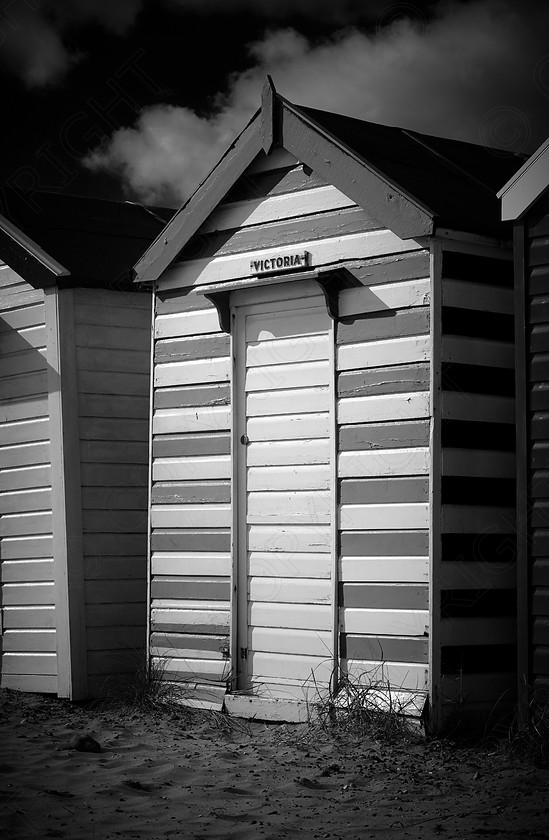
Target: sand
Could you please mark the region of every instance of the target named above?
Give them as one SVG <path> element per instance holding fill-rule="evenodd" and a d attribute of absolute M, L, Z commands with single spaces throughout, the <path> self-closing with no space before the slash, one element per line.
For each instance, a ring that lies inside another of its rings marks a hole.
<path fill-rule="evenodd" d="M 389 745 L 369 738 L 341 740 L 304 726 L 229 721 L 219 715 L 166 713 L 156 717 L 122 708 L 103 711 L 54 699 L 3 691 L 0 698 L 2 732 L 0 756 L 0 839 L 60 838 L 110 840 L 116 838 L 242 838 L 354 838 L 471 838 L 486 836 L 504 838 L 549 838 L 549 764 L 518 759 L 499 746 L 472 749 L 444 741 L 412 740 Z M 101 744 L 101 752 L 82 752 L 68 747 L 72 735 L 89 734 Z"/>

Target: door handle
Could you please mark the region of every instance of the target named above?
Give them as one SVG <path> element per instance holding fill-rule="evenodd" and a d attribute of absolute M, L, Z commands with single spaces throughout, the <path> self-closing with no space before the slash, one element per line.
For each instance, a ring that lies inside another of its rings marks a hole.
<path fill-rule="evenodd" d="M 240 440 L 241 444 L 246 445 L 249 443 L 249 439 L 247 435 L 243 434 L 240 438 Z"/>

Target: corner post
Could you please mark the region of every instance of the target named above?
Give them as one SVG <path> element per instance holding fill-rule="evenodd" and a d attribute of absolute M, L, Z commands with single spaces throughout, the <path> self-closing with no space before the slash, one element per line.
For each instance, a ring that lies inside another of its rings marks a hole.
<path fill-rule="evenodd" d="M 81 497 L 79 419 L 73 300 L 73 289 L 60 290 L 57 285 L 45 289 L 45 302 L 48 370 L 48 405 L 49 409 L 52 483 L 53 534 L 58 695 L 74 700 L 86 698 L 87 692 L 87 658 L 82 513 Z"/>

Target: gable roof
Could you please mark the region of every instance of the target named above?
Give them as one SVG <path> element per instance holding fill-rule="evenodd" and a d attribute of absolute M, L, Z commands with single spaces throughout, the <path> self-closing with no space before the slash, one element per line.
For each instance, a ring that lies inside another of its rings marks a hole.
<path fill-rule="evenodd" d="M 381 125 L 293 104 L 277 94 L 268 76 L 260 108 L 231 146 L 134 267 L 136 282 L 153 281 L 165 270 L 262 149 L 268 154 L 274 146 L 281 146 L 358 204 L 403 239 L 432 235 L 439 226 L 463 231 L 500 236 L 506 235 L 501 223 L 496 188 L 521 165 L 523 157 L 464 142 L 434 137 L 399 128 Z"/>
<path fill-rule="evenodd" d="M 0 258 L 32 285 L 41 286 L 57 283 L 62 286 L 80 285 L 136 290 L 131 281 L 130 271 L 135 260 L 154 239 L 173 215 L 173 210 L 148 208 L 135 204 L 46 192 L 26 193 L 5 187 L 0 194 Z"/>
<path fill-rule="evenodd" d="M 502 220 L 516 220 L 526 213 L 530 208 L 546 191 L 549 187 L 549 138 L 528 158 L 524 164 L 499 191 L 497 195 L 501 200 Z"/>

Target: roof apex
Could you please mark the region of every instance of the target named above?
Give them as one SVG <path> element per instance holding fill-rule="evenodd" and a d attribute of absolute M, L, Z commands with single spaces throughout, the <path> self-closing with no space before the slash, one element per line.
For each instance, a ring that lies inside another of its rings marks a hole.
<path fill-rule="evenodd" d="M 502 221 L 517 220 L 527 212 L 532 205 L 549 188 L 549 138 L 526 160 L 523 165 L 499 191 L 497 195 L 502 201 Z"/>

